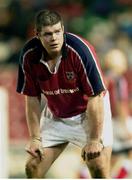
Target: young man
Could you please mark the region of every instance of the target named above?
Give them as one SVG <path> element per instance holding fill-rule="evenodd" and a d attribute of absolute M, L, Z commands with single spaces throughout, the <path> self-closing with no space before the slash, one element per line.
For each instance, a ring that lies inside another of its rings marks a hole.
<path fill-rule="evenodd" d="M 70 142 L 82 147 L 82 158 L 85 160 L 93 178 L 110 178 L 110 163 L 111 153 L 112 137 L 111 116 L 108 93 L 105 87 L 99 64 L 93 48 L 86 40 L 72 33 L 64 33 L 64 29 L 63 22 L 60 15 L 56 12 L 44 10 L 38 13 L 36 17 L 36 37 L 27 42 L 22 51 L 20 59 L 18 78 L 17 92 L 25 95 L 26 103 L 26 110 L 27 120 L 30 136 L 30 141 L 26 149 L 30 156 L 26 164 L 26 173 L 28 178 L 42 178 L 46 173 L 52 164 L 68 144 Z M 46 104 L 42 114 L 41 112 L 41 96 L 43 93 L 46 98 Z"/>

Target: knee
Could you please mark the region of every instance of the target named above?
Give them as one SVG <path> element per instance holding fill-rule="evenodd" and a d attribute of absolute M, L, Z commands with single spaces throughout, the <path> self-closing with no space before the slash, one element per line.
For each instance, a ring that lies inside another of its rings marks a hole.
<path fill-rule="evenodd" d="M 27 162 L 25 166 L 25 172 L 27 176 L 27 178 L 33 178 L 34 175 L 37 168 L 37 161 L 36 163 L 35 159 L 31 159 L 28 161 Z"/>
<path fill-rule="evenodd" d="M 105 179 L 103 178 L 106 178 L 106 174 L 103 169 L 102 169 L 98 167 L 89 167 L 90 172 L 92 177 L 95 178 L 99 179 L 101 178 Z"/>
<path fill-rule="evenodd" d="M 110 178 L 110 167 L 111 153 L 111 149 L 109 148 L 104 148 L 100 156 L 94 159 L 90 160 L 87 163 L 88 166 L 91 174 L 93 178 Z"/>

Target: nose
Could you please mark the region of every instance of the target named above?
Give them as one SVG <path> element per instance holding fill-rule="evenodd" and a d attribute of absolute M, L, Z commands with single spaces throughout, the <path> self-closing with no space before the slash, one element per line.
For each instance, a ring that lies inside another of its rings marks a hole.
<path fill-rule="evenodd" d="M 53 42 L 55 39 L 56 41 L 56 35 L 57 34 L 53 33 L 51 38 Z"/>

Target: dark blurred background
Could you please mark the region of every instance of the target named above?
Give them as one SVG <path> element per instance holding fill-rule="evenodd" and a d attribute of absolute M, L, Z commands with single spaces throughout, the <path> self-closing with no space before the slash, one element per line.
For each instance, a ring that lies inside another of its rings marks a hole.
<path fill-rule="evenodd" d="M 26 156 L 25 150 L 24 149 L 28 139 L 28 132 L 25 118 L 24 103 L 24 97 L 16 93 L 17 69 L 20 51 L 26 41 L 35 35 L 34 32 L 34 21 L 35 13 L 39 10 L 47 8 L 58 11 L 63 17 L 65 26 L 65 30 L 80 35 L 88 40 L 95 48 L 101 64 L 106 80 L 106 84 L 109 90 L 110 94 L 114 131 L 114 140 L 111 167 L 111 174 L 112 178 L 132 178 L 132 107 L 132 43 L 132 0 L 61 0 L 0 0 L 0 96 L 1 100 L 0 109 L 1 115 L 4 110 L 1 108 L 5 107 L 5 115 L 2 116 L 2 121 L 4 125 L 1 124 L 1 130 L 4 130 L 5 135 L 0 132 L 1 140 L 1 151 L 7 152 L 7 159 L 5 160 L 0 159 L 1 167 L 5 167 L 5 174 L 1 175 L 0 176 L 11 178 L 25 178 L 24 167 Z M 71 145 L 69 146 L 53 166 L 47 175 L 47 178 L 88 178 L 87 169 L 80 157 L 80 150 Z M 61 168 L 65 166 L 65 171 Z"/>

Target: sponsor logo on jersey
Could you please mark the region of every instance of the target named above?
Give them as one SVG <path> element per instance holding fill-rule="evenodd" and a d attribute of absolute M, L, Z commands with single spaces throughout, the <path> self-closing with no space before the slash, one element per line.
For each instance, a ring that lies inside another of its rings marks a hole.
<path fill-rule="evenodd" d="M 43 93 L 46 95 L 53 95 L 66 94 L 71 94 L 75 93 L 79 91 L 79 88 L 77 87 L 74 89 L 57 89 L 52 91 L 52 90 L 49 91 L 43 90 Z"/>

